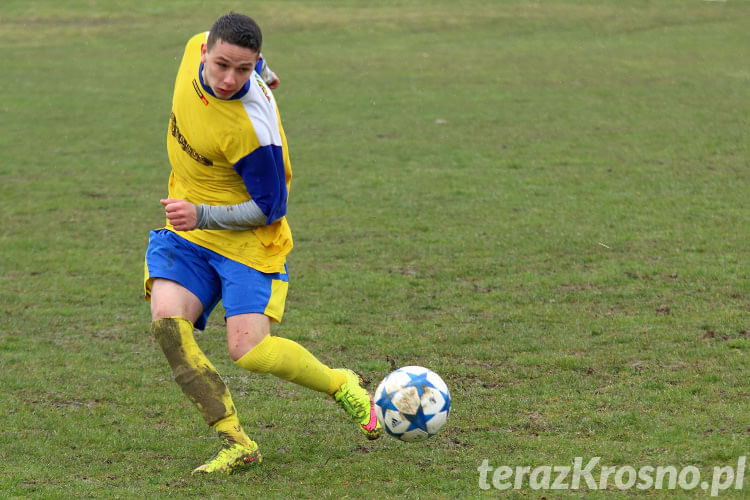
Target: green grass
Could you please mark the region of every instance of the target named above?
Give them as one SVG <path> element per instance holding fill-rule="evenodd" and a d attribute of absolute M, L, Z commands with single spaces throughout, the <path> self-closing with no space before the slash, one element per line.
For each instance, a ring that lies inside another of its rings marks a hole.
<path fill-rule="evenodd" d="M 750 74 L 746 66 L 750 4 L 742 1 L 632 0 L 305 2 L 145 2 L 5 0 L 0 18 L 3 55 L 0 195 L 4 207 L 0 235 L 0 496 L 14 498 L 491 498 L 504 492 L 480 489 L 478 467 L 566 465 L 598 456 L 604 466 L 697 466 L 708 480 L 714 466 L 734 465 L 750 451 L 748 371 L 750 351 L 750 247 L 749 176 Z M 185 41 L 230 8 L 253 15 L 265 30 L 265 56 L 283 81 L 277 92 L 295 173 L 289 216 L 295 239 L 287 313 L 276 333 L 299 341 L 328 364 L 355 367 L 375 385 L 393 366 L 425 364 L 442 375 L 452 390 L 453 410 L 444 432 L 424 444 L 358 440 L 336 406 L 315 393 L 237 369 L 227 356 L 220 309 L 198 341 L 230 384 L 242 421 L 265 455 L 261 468 L 228 478 L 192 479 L 188 472 L 215 451 L 216 440 L 171 378 L 168 366 L 149 333 L 149 310 L 141 295 L 142 264 L 149 231 L 164 222 L 158 199 L 165 194 L 169 167 L 164 146 L 174 73 Z M 517 498 L 620 497 L 611 480 L 607 492 L 532 490 L 527 480 Z M 691 491 L 628 490 L 630 496 L 703 498 L 708 494 L 699 487 Z M 721 498 L 747 498 L 750 483 L 722 492 Z"/>

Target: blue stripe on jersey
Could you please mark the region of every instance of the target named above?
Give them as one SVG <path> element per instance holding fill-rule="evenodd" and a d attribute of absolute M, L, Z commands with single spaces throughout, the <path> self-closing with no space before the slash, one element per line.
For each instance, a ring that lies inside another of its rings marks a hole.
<path fill-rule="evenodd" d="M 273 144 L 259 147 L 250 154 L 244 157 L 234 165 L 234 169 L 241 177 L 251 197 L 267 217 L 266 224 L 271 224 L 285 215 L 287 208 L 287 190 L 282 147 Z"/>
<path fill-rule="evenodd" d="M 256 71 L 259 75 L 262 73 L 263 65 L 263 59 L 262 54 L 258 59 L 258 60 L 255 66 L 255 73 Z"/>

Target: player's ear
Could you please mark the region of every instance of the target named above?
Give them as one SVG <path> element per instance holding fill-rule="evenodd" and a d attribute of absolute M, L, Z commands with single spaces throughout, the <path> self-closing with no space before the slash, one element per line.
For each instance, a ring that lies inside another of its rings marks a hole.
<path fill-rule="evenodd" d="M 201 62 L 204 63 L 206 62 L 207 49 L 207 45 L 206 43 L 202 43 L 201 46 Z"/>

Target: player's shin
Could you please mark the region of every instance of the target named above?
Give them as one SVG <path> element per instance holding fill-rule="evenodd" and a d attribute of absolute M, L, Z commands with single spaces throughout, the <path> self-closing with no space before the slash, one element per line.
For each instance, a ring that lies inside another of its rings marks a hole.
<path fill-rule="evenodd" d="M 289 339 L 267 335 L 259 344 L 234 363 L 247 370 L 258 373 L 270 373 L 276 376 L 311 389 L 331 395 L 339 389 L 346 379 L 342 374 L 328 367 L 321 362 L 301 345 Z"/>
<path fill-rule="evenodd" d="M 213 427 L 222 438 L 245 445 L 251 442 L 240 426 L 235 407 L 228 389 L 217 371 L 198 346 L 193 335 L 193 324 L 185 318 L 172 317 L 154 321 L 151 326 L 153 333 L 172 369 L 175 380 L 185 394 L 194 404 L 207 424 Z"/>

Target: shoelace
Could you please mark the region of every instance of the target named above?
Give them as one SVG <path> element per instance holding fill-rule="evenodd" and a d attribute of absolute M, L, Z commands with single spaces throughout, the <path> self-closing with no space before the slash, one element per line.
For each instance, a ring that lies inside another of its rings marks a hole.
<path fill-rule="evenodd" d="M 354 401 L 349 404 L 353 407 L 352 408 L 356 414 L 357 418 L 362 418 L 366 416 L 368 408 L 367 407 L 363 405 L 361 401 L 357 399 L 354 400 Z"/>

